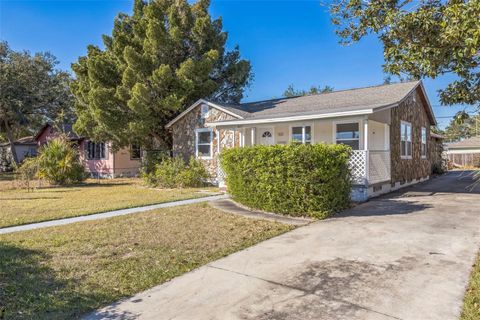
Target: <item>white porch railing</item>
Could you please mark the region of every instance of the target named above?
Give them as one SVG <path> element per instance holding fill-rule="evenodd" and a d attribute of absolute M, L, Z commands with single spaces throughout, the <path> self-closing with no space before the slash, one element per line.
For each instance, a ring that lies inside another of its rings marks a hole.
<path fill-rule="evenodd" d="M 354 184 L 370 185 L 381 182 L 388 181 L 391 179 L 391 173 L 390 150 L 353 150 L 350 160 L 350 164 L 352 176 Z"/>

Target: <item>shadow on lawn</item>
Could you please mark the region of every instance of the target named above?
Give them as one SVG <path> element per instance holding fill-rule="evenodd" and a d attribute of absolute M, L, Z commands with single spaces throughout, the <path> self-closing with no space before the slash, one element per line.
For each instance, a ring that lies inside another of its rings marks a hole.
<path fill-rule="evenodd" d="M 0 319 L 66 319 L 77 318 L 86 312 L 99 306 L 99 303 L 104 303 L 110 301 L 107 297 L 99 294 L 91 293 L 87 294 L 79 292 L 76 288 L 81 287 L 76 280 L 57 278 L 56 272 L 45 263 L 50 259 L 49 255 L 37 250 L 31 250 L 10 245 L 0 242 Z"/>
<path fill-rule="evenodd" d="M 55 200 L 62 199 L 61 197 L 57 197 L 51 196 L 53 197 L 30 197 L 12 198 L 0 198 L 0 201 L 13 200 L 23 200 L 21 201 L 28 200 Z"/>

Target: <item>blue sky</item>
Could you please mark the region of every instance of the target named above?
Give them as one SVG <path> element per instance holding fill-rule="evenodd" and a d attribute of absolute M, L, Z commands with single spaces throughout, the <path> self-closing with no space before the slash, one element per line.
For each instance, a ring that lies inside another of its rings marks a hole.
<path fill-rule="evenodd" d="M 213 17 L 222 17 L 225 30 L 229 33 L 228 47 L 239 44 L 242 56 L 252 62 L 255 78 L 253 84 L 246 92 L 244 101 L 251 101 L 279 97 L 289 84 L 306 89 L 313 85 L 329 85 L 337 89 L 342 89 L 381 84 L 385 76 L 381 67 L 383 62 L 382 47 L 375 37 L 369 37 L 356 44 L 349 46 L 341 46 L 330 22 L 327 8 L 320 5 L 320 1 L 240 1 L 212 0 L 211 13 Z M 111 33 L 114 17 L 120 12 L 131 13 L 132 0 L 62 0 L 38 0 L 34 1 L 18 0 L 0 0 L 0 39 L 8 41 L 13 50 L 25 49 L 32 52 L 51 51 L 60 61 L 59 68 L 70 71 L 70 64 L 86 53 L 87 44 L 101 45 L 101 35 Z M 445 86 L 452 78 L 447 76 L 433 80 L 425 79 L 425 85 L 441 127 L 445 126 L 449 121 L 448 117 L 465 107 L 440 107 L 437 96 L 437 90 Z"/>

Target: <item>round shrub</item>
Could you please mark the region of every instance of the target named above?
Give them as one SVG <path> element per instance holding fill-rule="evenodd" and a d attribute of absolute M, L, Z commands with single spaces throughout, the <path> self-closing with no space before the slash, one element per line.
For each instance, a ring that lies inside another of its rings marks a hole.
<path fill-rule="evenodd" d="M 146 184 L 151 186 L 164 188 L 185 187 L 183 188 L 192 187 L 199 187 L 204 186 L 210 177 L 203 164 L 199 161 L 193 158 L 190 159 L 188 166 L 182 158 L 175 157 L 173 158 L 166 158 L 160 163 L 156 165 L 154 171 L 143 175 Z"/>
<path fill-rule="evenodd" d="M 227 149 L 222 151 L 221 160 L 221 165 L 226 175 L 226 182 L 229 193 L 234 200 L 251 208 L 296 216 L 307 216 L 319 218 L 323 218 L 337 211 L 348 207 L 350 202 L 351 180 L 349 165 L 350 148 L 344 145 L 338 145 L 316 144 L 312 145 L 294 144 L 284 145 L 263 146 L 257 145 L 252 147 Z"/>

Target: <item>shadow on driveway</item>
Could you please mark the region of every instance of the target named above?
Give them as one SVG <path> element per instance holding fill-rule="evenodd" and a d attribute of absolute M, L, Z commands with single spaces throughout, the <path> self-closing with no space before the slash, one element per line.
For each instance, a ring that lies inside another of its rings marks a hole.
<path fill-rule="evenodd" d="M 430 197 L 447 194 L 456 195 L 464 194 L 465 195 L 476 195 L 480 194 L 480 184 L 472 189 L 472 185 L 476 183 L 473 175 L 474 171 L 452 171 L 440 177 L 435 177 L 427 181 L 389 193 L 380 196 L 372 199 L 351 209 L 339 213 L 332 218 L 357 216 L 358 217 L 396 215 L 409 214 L 419 212 L 434 206 L 426 201 L 415 201 L 414 198 L 419 197 Z"/>

